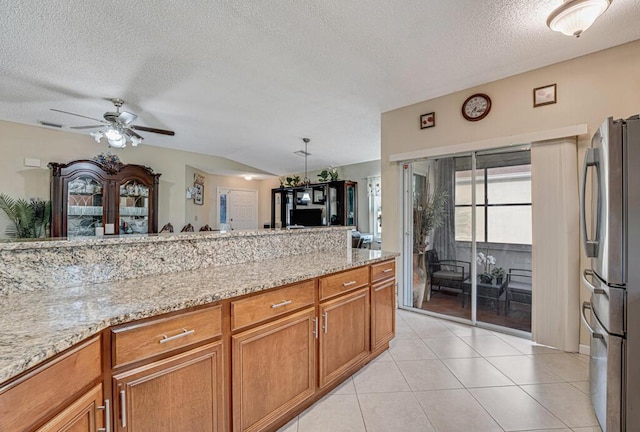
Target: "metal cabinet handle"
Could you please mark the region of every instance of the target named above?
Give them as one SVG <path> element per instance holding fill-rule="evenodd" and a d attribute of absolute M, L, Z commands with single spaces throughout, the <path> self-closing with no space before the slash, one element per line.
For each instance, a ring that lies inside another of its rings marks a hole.
<path fill-rule="evenodd" d="M 169 337 L 164 334 L 163 333 L 162 338 L 163 339 L 159 340 L 159 343 L 163 344 L 171 341 L 191 335 L 195 333 L 195 330 L 187 330 L 183 328 L 181 333 Z"/>
<path fill-rule="evenodd" d="M 273 309 L 281 307 L 288 305 L 292 303 L 292 300 L 287 300 L 280 303 L 274 304 L 271 305 L 272 310 Z"/>
<path fill-rule="evenodd" d="M 323 327 L 325 335 L 328 331 L 328 313 L 326 312 L 323 313 L 324 322 L 324 326 Z"/>
<path fill-rule="evenodd" d="M 124 428 L 127 426 L 126 419 L 126 399 L 125 390 L 121 390 L 119 393 L 120 399 L 120 403 L 121 423 L 121 427 Z"/>
<path fill-rule="evenodd" d="M 587 278 L 587 276 L 593 277 L 594 276 L 594 272 L 593 271 L 589 269 L 585 269 L 583 272 L 582 277 L 583 282 L 585 285 L 593 294 L 604 295 L 608 297 L 608 292 L 603 289 L 599 288 L 596 288 Z"/>
<path fill-rule="evenodd" d="M 111 432 L 111 416 L 110 401 L 109 399 L 105 399 L 104 404 L 103 406 L 98 406 L 97 409 L 100 410 L 104 410 L 105 412 L 104 417 L 104 421 L 105 427 L 103 428 L 98 428 L 97 431 L 100 432 Z"/>
<path fill-rule="evenodd" d="M 586 257 L 597 257 L 599 252 L 600 215 L 602 203 L 601 191 L 600 164 L 598 148 L 588 148 L 583 162 L 582 177 L 581 202 L 580 211 L 580 220 L 582 228 L 583 243 L 585 248 Z M 594 166 L 597 177 L 598 194 L 597 209 L 597 215 L 591 215 L 596 217 L 596 226 L 595 239 L 589 239 L 588 236 L 586 218 L 586 189 L 587 173 L 590 166 Z"/>
<path fill-rule="evenodd" d="M 314 329 L 313 334 L 316 339 L 318 339 L 318 319 L 317 317 L 313 319 L 314 325 Z"/>
<path fill-rule="evenodd" d="M 351 281 L 343 283 L 344 288 L 345 287 L 353 285 L 357 283 L 354 279 L 353 281 Z"/>
<path fill-rule="evenodd" d="M 384 269 L 383 272 L 383 273 L 387 273 L 392 271 L 394 269 L 390 268 L 386 268 L 388 269 Z"/>
<path fill-rule="evenodd" d="M 582 306 L 581 313 L 581 317 L 584 324 L 587 329 L 591 335 L 595 338 L 600 339 L 604 339 L 603 335 L 595 332 L 588 322 L 585 315 L 585 309 L 591 309 L 591 305 L 590 303 L 585 301 Z"/>

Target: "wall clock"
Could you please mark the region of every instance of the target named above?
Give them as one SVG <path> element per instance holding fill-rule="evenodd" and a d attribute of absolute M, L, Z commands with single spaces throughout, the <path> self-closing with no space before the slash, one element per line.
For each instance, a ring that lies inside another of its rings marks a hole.
<path fill-rule="evenodd" d="M 491 100 L 488 95 L 480 93 L 472 95 L 466 99 L 462 106 L 462 114 L 465 119 L 469 121 L 478 121 L 484 118 L 489 114 L 491 107 Z"/>

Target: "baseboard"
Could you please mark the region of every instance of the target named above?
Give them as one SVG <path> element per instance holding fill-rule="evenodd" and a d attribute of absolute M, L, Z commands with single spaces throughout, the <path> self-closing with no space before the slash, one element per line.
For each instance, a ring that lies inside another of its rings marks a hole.
<path fill-rule="evenodd" d="M 582 354 L 590 356 L 590 346 L 588 345 L 579 344 L 579 353 Z"/>

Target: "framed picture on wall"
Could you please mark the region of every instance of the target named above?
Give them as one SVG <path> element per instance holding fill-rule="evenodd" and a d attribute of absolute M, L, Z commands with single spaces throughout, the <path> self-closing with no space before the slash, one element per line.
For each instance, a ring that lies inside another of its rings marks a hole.
<path fill-rule="evenodd" d="M 553 84 L 541 87 L 534 88 L 533 92 L 534 102 L 534 107 L 537 107 L 551 104 L 555 104 L 557 101 L 556 92 L 557 88 L 557 84 Z"/>
<path fill-rule="evenodd" d="M 204 192 L 204 185 L 195 182 L 194 186 L 195 188 L 194 203 L 198 205 L 203 205 L 204 201 L 203 202 Z"/>
<path fill-rule="evenodd" d="M 431 113 L 424 114 L 420 116 L 420 128 L 423 129 L 430 128 L 435 126 L 435 112 L 431 112 Z"/>

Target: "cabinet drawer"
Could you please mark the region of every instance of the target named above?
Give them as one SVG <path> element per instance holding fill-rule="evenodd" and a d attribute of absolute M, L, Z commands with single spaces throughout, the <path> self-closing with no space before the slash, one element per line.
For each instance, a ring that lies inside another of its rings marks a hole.
<path fill-rule="evenodd" d="M 371 279 L 372 283 L 381 280 L 389 278 L 395 277 L 395 260 L 391 260 L 383 262 L 374 264 L 371 265 Z"/>
<path fill-rule="evenodd" d="M 314 304 L 314 281 L 308 281 L 296 285 L 271 291 L 244 299 L 231 302 L 231 310 L 232 330 L 235 330 L 270 319 L 301 308 L 310 305 Z"/>
<path fill-rule="evenodd" d="M 0 388 L 0 431 L 22 431 L 31 430 L 36 423 L 50 415 L 55 413 L 73 400 L 81 390 L 100 379 L 102 375 L 101 358 L 101 338 L 97 337 L 90 340 L 51 361 L 46 363 L 17 381 L 4 388 Z"/>
<path fill-rule="evenodd" d="M 221 335 L 221 305 L 197 311 L 136 324 L 129 324 L 112 330 L 113 358 L 114 367 L 140 360 L 167 352 Z"/>
<path fill-rule="evenodd" d="M 320 300 L 321 300 L 367 285 L 369 282 L 369 267 L 362 267 L 356 269 L 325 277 L 320 278 Z"/>

